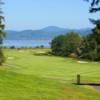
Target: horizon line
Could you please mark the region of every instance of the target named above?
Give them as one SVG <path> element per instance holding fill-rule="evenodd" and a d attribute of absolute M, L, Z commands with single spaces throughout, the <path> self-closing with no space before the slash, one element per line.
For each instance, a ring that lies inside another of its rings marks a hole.
<path fill-rule="evenodd" d="M 56 26 L 47 26 L 43 27 L 34 29 L 36 28 L 32 29 L 32 28 L 21 29 L 18 29 L 6 28 L 3 30 L 10 30 L 14 31 L 12 30 L 17 31 L 30 30 L 41 30 L 45 28 L 54 27 L 65 29 L 75 30 L 84 29 L 90 28 L 91 29 L 94 27 L 90 26 L 92 27 L 87 27 L 75 28 L 64 27 Z"/>

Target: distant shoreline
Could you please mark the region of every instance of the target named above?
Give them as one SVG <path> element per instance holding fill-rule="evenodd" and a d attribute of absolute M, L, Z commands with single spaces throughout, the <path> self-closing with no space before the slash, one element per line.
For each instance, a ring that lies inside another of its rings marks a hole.
<path fill-rule="evenodd" d="M 31 41 L 33 41 L 31 40 L 36 41 L 51 41 L 53 39 L 5 39 L 2 41 L 15 41 L 13 40 L 18 41 L 16 40 L 21 41 L 28 41 L 26 40 Z"/>
<path fill-rule="evenodd" d="M 20 48 L 21 47 L 40 47 L 41 46 L 46 47 L 50 47 L 50 44 L 51 40 L 42 39 L 28 40 L 24 40 L 26 39 L 22 40 L 3 40 L 3 47 L 12 47 L 12 46 Z"/>

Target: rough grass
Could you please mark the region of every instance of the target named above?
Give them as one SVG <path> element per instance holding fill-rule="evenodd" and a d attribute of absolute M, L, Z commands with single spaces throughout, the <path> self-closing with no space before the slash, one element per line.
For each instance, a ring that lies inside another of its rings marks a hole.
<path fill-rule="evenodd" d="M 93 87 L 87 86 L 78 86 L 72 83 L 75 82 L 76 74 L 81 74 L 83 83 L 84 82 L 94 82 L 99 83 L 100 81 L 100 63 L 94 62 L 82 63 L 78 63 L 78 61 L 70 58 L 65 58 L 50 56 L 43 54 L 43 53 L 49 51 L 46 49 L 39 49 L 21 50 L 21 52 L 18 51 L 20 50 L 12 50 L 8 49 L 4 50 L 6 57 L 14 58 L 12 59 L 7 59 L 7 60 L 4 66 L 1 66 L 0 71 L 0 100 L 99 100 L 100 98 L 100 92 L 95 90 Z M 34 55 L 37 54 L 39 55 Z"/>

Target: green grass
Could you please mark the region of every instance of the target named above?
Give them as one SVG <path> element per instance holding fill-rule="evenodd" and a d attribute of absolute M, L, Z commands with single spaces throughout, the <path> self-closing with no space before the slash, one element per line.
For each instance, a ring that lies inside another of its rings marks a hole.
<path fill-rule="evenodd" d="M 6 61 L 4 66 L 1 66 L 0 71 L 0 100 L 99 100 L 100 98 L 100 92 L 97 91 L 93 88 L 89 86 L 79 86 L 72 83 L 75 82 L 76 76 L 77 74 L 81 74 L 82 79 L 80 79 L 84 82 L 91 82 L 100 83 L 100 63 L 94 62 L 82 63 L 78 63 L 76 59 L 58 57 L 43 55 L 44 53 L 48 51 L 48 49 L 43 49 L 17 50 L 13 50 L 8 49 L 4 50 L 5 54 L 8 59 Z"/>

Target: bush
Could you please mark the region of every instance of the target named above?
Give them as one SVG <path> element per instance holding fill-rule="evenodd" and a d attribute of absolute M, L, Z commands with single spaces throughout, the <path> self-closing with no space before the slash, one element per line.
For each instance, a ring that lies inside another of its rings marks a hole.
<path fill-rule="evenodd" d="M 76 51 L 79 46 L 81 42 L 81 38 L 77 33 L 71 32 L 72 33 L 68 33 L 65 35 L 61 35 L 56 37 L 52 40 L 51 45 L 52 52 L 54 55 L 61 56 L 68 56 L 72 54 L 72 53 L 76 53 Z"/>
<path fill-rule="evenodd" d="M 15 49 L 15 46 L 11 46 L 10 49 Z"/>
<path fill-rule="evenodd" d="M 96 27 L 91 31 L 93 32 L 84 38 L 83 39 L 83 40 L 79 48 L 80 53 L 79 51 L 79 57 L 84 58 L 82 59 L 87 59 L 95 61 L 100 61 L 100 25 L 99 27 L 100 23 L 100 22 L 94 24 L 96 24 Z"/>
<path fill-rule="evenodd" d="M 56 37 L 52 40 L 51 45 L 52 54 L 53 54 L 57 56 L 63 56 L 63 50 L 62 50 L 64 42 L 64 37 L 65 39 L 64 35 L 61 35 Z"/>
<path fill-rule="evenodd" d="M 40 48 L 44 48 L 44 45 L 41 45 Z"/>

